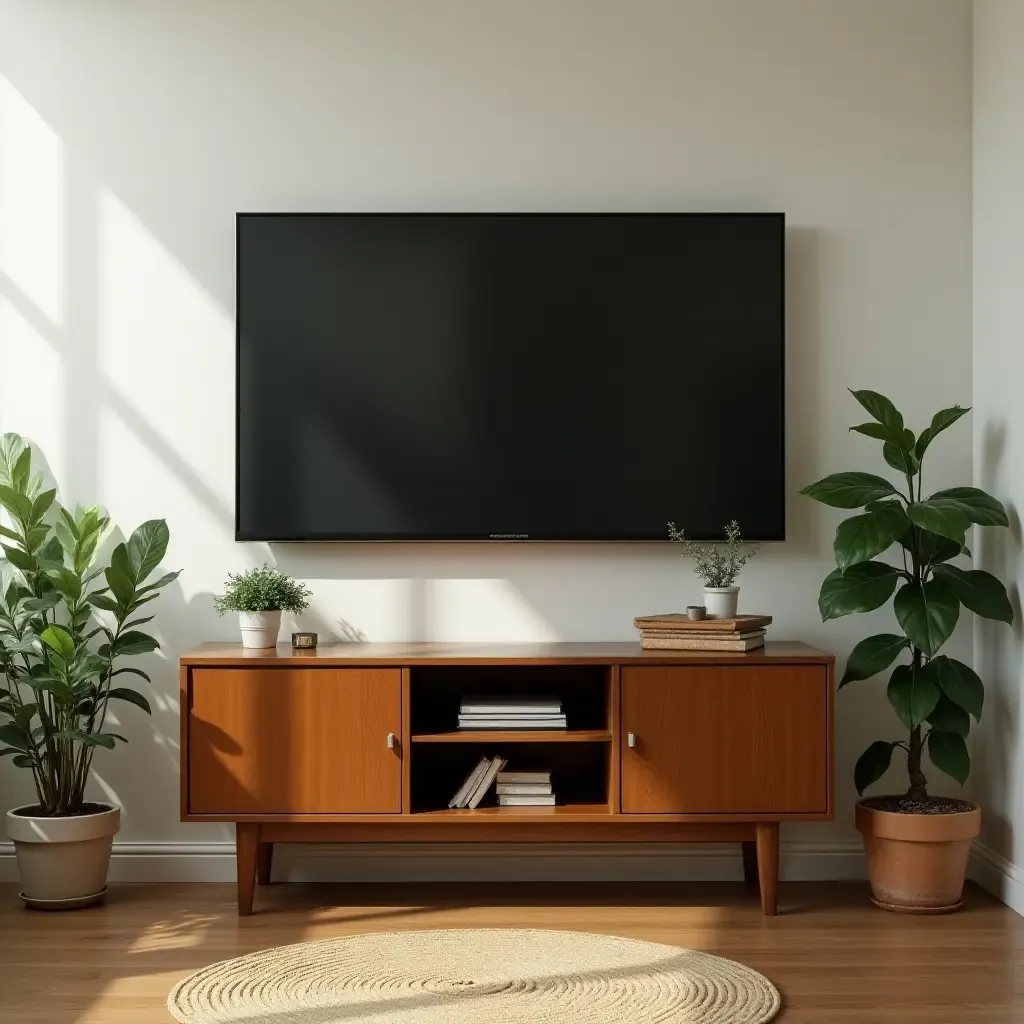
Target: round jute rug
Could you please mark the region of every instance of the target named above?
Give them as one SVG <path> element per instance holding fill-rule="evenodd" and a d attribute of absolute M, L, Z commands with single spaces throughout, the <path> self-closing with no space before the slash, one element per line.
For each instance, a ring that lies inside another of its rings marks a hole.
<path fill-rule="evenodd" d="M 420 931 L 368 934 L 273 948 L 206 967 L 180 982 L 169 995 L 168 1010 L 182 1024 L 546 1024 L 762 1024 L 774 1018 L 780 1007 L 779 993 L 765 977 L 733 961 L 692 950 L 595 934 L 538 930 L 493 929 Z"/>

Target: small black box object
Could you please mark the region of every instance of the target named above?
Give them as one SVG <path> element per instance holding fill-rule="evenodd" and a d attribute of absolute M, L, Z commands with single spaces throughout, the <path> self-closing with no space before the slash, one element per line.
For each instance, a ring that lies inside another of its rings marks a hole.
<path fill-rule="evenodd" d="M 293 649 L 309 649 L 316 648 L 318 639 L 318 634 L 314 632 L 294 632 L 292 635 L 292 645 Z"/>

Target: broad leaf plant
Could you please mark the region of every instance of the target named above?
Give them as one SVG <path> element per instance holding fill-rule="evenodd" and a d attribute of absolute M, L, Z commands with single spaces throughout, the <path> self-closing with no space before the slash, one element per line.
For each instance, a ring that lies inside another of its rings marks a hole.
<path fill-rule="evenodd" d="M 834 546 L 837 568 L 823 581 L 818 602 L 823 621 L 881 607 L 895 594 L 893 608 L 901 633 L 882 633 L 862 640 L 852 650 L 839 686 L 870 678 L 891 668 L 887 690 L 889 702 L 908 734 L 905 739 L 873 741 L 856 762 L 854 777 L 859 795 L 885 774 L 896 748 L 906 752 L 909 780 L 907 799 L 927 800 L 927 780 L 921 765 L 926 748 L 933 765 L 963 785 L 971 772 L 967 739 L 972 722 L 981 720 L 984 684 L 969 665 L 939 652 L 956 627 L 962 606 L 983 617 L 1012 624 L 1014 614 L 1003 583 L 986 571 L 957 567 L 950 560 L 970 553 L 965 542 L 969 527 L 1008 527 L 1007 514 L 999 501 L 976 487 L 954 487 L 923 496 L 923 466 L 933 440 L 970 410 L 957 406 L 936 412 L 929 425 L 918 435 L 904 425 L 903 416 L 887 397 L 869 390 L 850 392 L 873 419 L 850 429 L 881 442 L 883 459 L 903 477 L 898 487 L 882 476 L 861 472 L 836 473 L 808 486 L 801 492 L 831 507 L 863 510 L 838 526 Z M 896 544 L 896 557 L 889 562 L 878 558 Z"/>
<path fill-rule="evenodd" d="M 149 581 L 165 554 L 170 534 L 164 520 L 147 521 L 112 549 L 108 564 L 97 564 L 97 553 L 111 524 L 96 506 L 78 507 L 73 513 L 56 502 L 56 489 L 43 489 L 42 478 L 32 470 L 32 449 L 19 435 L 8 433 L 0 437 L 0 501 L 9 521 L 0 527 L 7 582 L 0 603 L 0 724 L 0 756 L 12 756 L 15 765 L 31 770 L 41 815 L 68 816 L 83 813 L 84 793 L 95 751 L 127 740 L 106 727 L 110 702 L 127 702 L 151 714 L 149 700 L 130 683 L 137 679 L 151 682 L 146 672 L 124 660 L 157 650 L 158 641 L 138 628 L 154 618 L 143 610 L 179 572 L 171 572 Z"/>

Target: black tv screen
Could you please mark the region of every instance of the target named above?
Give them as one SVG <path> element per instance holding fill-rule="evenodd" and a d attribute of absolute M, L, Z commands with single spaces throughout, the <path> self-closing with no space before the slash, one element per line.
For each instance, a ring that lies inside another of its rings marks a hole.
<path fill-rule="evenodd" d="M 402 214 L 239 214 L 237 221 L 237 538 L 241 540 L 664 540 L 669 519 L 698 539 L 718 538 L 734 518 L 748 539 L 784 538 L 784 216 L 772 214 Z"/>

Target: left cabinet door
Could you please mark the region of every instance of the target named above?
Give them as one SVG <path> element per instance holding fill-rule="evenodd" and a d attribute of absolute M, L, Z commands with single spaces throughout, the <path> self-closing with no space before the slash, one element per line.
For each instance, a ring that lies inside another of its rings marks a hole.
<path fill-rule="evenodd" d="M 188 726 L 188 801 L 190 814 L 239 814 L 399 813 L 401 809 L 401 679 L 400 669 L 273 669 L 195 668 L 192 672 Z M 389 732 L 397 738 L 391 748 L 388 743 Z"/>

